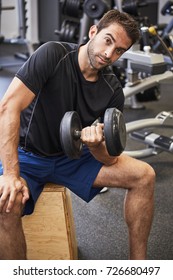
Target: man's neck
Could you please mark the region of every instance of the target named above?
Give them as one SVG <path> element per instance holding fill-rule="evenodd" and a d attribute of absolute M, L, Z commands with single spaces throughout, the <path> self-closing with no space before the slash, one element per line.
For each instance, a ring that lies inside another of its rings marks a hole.
<path fill-rule="evenodd" d="M 93 82 L 98 80 L 98 70 L 94 69 L 91 65 L 88 57 L 87 50 L 87 45 L 84 45 L 79 48 L 78 59 L 78 61 L 81 72 L 86 80 L 90 81 L 94 81 Z"/>

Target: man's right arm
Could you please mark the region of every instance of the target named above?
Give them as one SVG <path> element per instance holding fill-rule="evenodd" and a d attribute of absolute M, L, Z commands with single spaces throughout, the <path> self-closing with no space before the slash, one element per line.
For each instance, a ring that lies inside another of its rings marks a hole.
<path fill-rule="evenodd" d="M 0 212 L 9 197 L 9 201 L 7 207 L 7 212 L 11 209 L 15 200 L 16 194 L 21 190 L 23 194 L 23 203 L 28 198 L 26 185 L 25 187 L 20 177 L 19 165 L 18 158 L 18 146 L 19 140 L 20 118 L 20 113 L 31 103 L 35 96 L 19 79 L 15 77 L 8 88 L 2 99 L 0 103 L 0 157 L 3 167 L 3 176 L 1 176 L 0 185 Z"/>

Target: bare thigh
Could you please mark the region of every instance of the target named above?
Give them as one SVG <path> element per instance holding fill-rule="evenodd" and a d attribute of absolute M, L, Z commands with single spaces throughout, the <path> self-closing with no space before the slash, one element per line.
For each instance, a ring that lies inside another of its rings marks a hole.
<path fill-rule="evenodd" d="M 93 187 L 103 187 L 105 186 L 115 188 L 115 187 L 122 188 L 130 189 L 134 188 L 138 184 L 140 180 L 146 180 L 146 185 L 148 180 L 155 176 L 154 169 L 153 171 L 152 167 L 145 162 L 134 158 L 132 158 L 124 154 L 123 154 L 118 157 L 118 161 L 114 164 L 109 166 L 103 166 L 97 176 L 94 182 Z"/>

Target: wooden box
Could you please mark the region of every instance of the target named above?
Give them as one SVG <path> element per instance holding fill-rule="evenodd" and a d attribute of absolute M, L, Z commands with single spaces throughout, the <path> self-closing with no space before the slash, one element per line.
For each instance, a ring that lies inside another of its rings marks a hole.
<path fill-rule="evenodd" d="M 49 183 L 45 185 L 45 187 L 36 204 L 34 212 L 32 215 L 25 216 L 22 218 L 23 226 L 27 244 L 27 258 L 30 260 L 66 260 L 77 259 L 77 247 L 74 222 L 72 210 L 72 205 L 71 200 L 70 191 L 63 186 Z"/>

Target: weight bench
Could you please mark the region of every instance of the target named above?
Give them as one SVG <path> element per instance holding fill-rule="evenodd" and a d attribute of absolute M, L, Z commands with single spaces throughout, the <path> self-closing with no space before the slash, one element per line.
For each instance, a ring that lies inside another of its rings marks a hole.
<path fill-rule="evenodd" d="M 74 221 L 73 217 L 70 191 L 62 185 L 58 185 L 51 183 L 47 183 L 45 187 L 36 204 L 34 213 L 30 215 L 22 217 L 22 221 L 27 245 L 27 259 L 32 260 L 72 260 L 77 259 L 77 245 L 76 241 Z"/>

